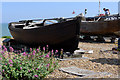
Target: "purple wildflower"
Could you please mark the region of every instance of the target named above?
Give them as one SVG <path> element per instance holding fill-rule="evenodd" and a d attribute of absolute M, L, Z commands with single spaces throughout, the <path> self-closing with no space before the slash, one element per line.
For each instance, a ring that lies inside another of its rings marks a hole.
<path fill-rule="evenodd" d="M 42 55 L 38 57 L 43 57 L 45 55 Z"/>
<path fill-rule="evenodd" d="M 19 68 L 22 70 L 22 67 Z"/>
<path fill-rule="evenodd" d="M 49 63 L 45 66 L 48 67 L 49 67 L 50 63 Z"/>
<path fill-rule="evenodd" d="M 13 58 L 16 59 L 16 57 Z"/>
<path fill-rule="evenodd" d="M 45 47 L 43 47 L 44 52 L 45 51 Z"/>
<path fill-rule="evenodd" d="M 38 75 L 34 75 L 34 77 L 38 77 Z"/>
<path fill-rule="evenodd" d="M 2 60 L 1 56 L 0 59 L 1 60 Z"/>
<path fill-rule="evenodd" d="M 33 52 L 34 57 L 35 55 L 35 53 Z"/>
<path fill-rule="evenodd" d="M 56 50 L 56 54 L 58 51 L 59 50 Z"/>
<path fill-rule="evenodd" d="M 3 51 L 7 51 L 7 48 L 4 48 Z"/>
<path fill-rule="evenodd" d="M 54 52 L 53 48 L 51 52 L 53 53 Z"/>
<path fill-rule="evenodd" d="M 21 50 L 19 50 L 19 53 L 21 53 Z"/>
<path fill-rule="evenodd" d="M 5 57 L 5 55 L 2 56 Z"/>
<path fill-rule="evenodd" d="M 30 52 L 32 52 L 32 48 L 30 48 Z"/>
<path fill-rule="evenodd" d="M 10 66 L 13 66 L 11 63 Z"/>
<path fill-rule="evenodd" d="M 38 54 L 39 53 L 39 49 L 37 49 Z"/>
<path fill-rule="evenodd" d="M 49 58 L 49 54 L 48 53 L 45 57 L 45 58 Z"/>
<path fill-rule="evenodd" d="M 30 57 L 30 55 L 27 56 Z"/>
<path fill-rule="evenodd" d="M 63 51 L 63 49 L 60 50 Z"/>
<path fill-rule="evenodd" d="M 4 44 L 3 47 L 4 48 L 6 48 Z"/>
<path fill-rule="evenodd" d="M 48 45 L 45 46 L 48 47 Z"/>
<path fill-rule="evenodd" d="M 2 49 L 2 46 L 0 44 L 0 49 Z"/>
<path fill-rule="evenodd" d="M 4 68 L 3 71 L 4 73 Z"/>
<path fill-rule="evenodd" d="M 35 49 L 34 51 L 33 49 L 33 53 L 36 53 Z"/>
<path fill-rule="evenodd" d="M 2 54 L 4 54 L 4 51 L 1 51 Z"/>
<path fill-rule="evenodd" d="M 27 71 L 30 72 L 30 70 Z"/>
<path fill-rule="evenodd" d="M 41 57 L 43 56 L 38 56 Z"/>
<path fill-rule="evenodd" d="M 49 56 L 50 52 L 50 50 L 48 53 Z"/>
<path fill-rule="evenodd" d="M 38 70 L 38 68 L 35 69 Z"/>
<path fill-rule="evenodd" d="M 12 52 L 15 50 L 11 47 L 9 48 L 11 53 Z"/>
<path fill-rule="evenodd" d="M 14 62 L 10 59 L 9 58 L 9 63 L 13 63 Z"/>
<path fill-rule="evenodd" d="M 23 51 L 24 51 L 23 47 L 22 50 Z"/>
<path fill-rule="evenodd" d="M 25 56 L 27 55 L 25 51 L 22 55 Z"/>

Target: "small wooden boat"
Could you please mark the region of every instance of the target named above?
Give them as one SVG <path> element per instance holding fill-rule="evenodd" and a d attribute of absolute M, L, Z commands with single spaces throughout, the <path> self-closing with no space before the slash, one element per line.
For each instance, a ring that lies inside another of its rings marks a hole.
<path fill-rule="evenodd" d="M 109 16 L 106 20 L 105 16 L 101 17 L 90 17 L 86 18 L 86 21 L 82 21 L 81 23 L 81 27 L 80 30 L 81 34 L 86 35 L 95 35 L 110 36 L 117 36 L 119 35 L 115 34 L 115 32 L 120 31 L 120 18 L 117 16 Z"/>
<path fill-rule="evenodd" d="M 80 34 L 88 37 L 89 36 L 100 36 L 101 38 L 106 37 L 111 37 L 111 40 L 113 40 L 117 37 L 120 37 L 120 18 L 119 14 L 115 15 L 112 15 L 107 17 L 103 16 L 92 17 L 88 17 L 87 16 L 86 21 L 81 21 Z"/>
<path fill-rule="evenodd" d="M 36 46 L 47 45 L 57 48 L 62 48 L 66 51 L 71 51 L 71 52 L 75 50 L 78 46 L 78 44 L 79 40 L 78 42 L 79 37 L 78 36 L 80 32 L 80 24 L 81 18 L 80 17 L 74 18 L 70 20 L 66 20 L 62 19 L 62 20 L 58 18 L 51 19 L 47 19 L 41 20 L 42 19 L 34 20 L 28 20 L 16 22 L 13 22 L 9 23 L 9 30 L 15 41 L 20 42 L 18 43 L 24 44 L 30 46 Z M 42 21 L 41 23 L 37 21 Z M 51 21 L 52 23 L 52 24 L 50 23 Z M 54 22 L 57 21 L 59 22 Z"/>

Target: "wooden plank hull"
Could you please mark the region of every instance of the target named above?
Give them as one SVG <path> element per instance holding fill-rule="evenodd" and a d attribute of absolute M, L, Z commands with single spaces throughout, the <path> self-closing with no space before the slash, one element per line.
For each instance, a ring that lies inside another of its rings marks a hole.
<path fill-rule="evenodd" d="M 120 31 L 120 19 L 116 20 L 104 21 L 93 22 L 95 21 L 88 22 L 90 21 L 82 22 L 81 21 L 81 26 L 80 30 L 81 34 L 86 35 L 101 35 L 105 36 L 110 35 L 114 35 L 118 36 L 119 35 L 115 34 L 115 32 Z"/>
<path fill-rule="evenodd" d="M 57 48 L 58 46 L 58 48 L 62 48 L 67 50 L 71 50 L 72 51 L 76 49 L 78 45 L 78 36 L 80 32 L 79 33 L 80 29 L 80 19 L 77 18 L 77 19 L 72 20 L 60 23 L 53 24 L 51 25 L 44 26 L 37 28 L 30 29 L 14 28 L 16 27 L 12 26 L 12 23 L 9 24 L 9 28 L 10 32 L 14 39 L 15 40 L 26 45 L 34 46 L 47 45 L 53 46 Z"/>

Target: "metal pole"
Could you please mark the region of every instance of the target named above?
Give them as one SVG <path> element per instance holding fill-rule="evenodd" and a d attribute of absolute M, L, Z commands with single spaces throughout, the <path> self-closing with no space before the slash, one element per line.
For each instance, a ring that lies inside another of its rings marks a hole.
<path fill-rule="evenodd" d="M 99 1 L 99 16 L 100 14 L 100 0 Z"/>

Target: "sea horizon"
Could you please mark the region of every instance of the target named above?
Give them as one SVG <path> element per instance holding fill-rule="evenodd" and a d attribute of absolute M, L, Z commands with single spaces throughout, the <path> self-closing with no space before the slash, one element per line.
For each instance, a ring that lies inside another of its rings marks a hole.
<path fill-rule="evenodd" d="M 9 31 L 8 27 L 8 23 L 0 23 L 0 27 L 2 30 L 1 29 L 2 33 L 0 33 L 0 37 L 5 36 L 11 36 L 12 37 Z"/>

